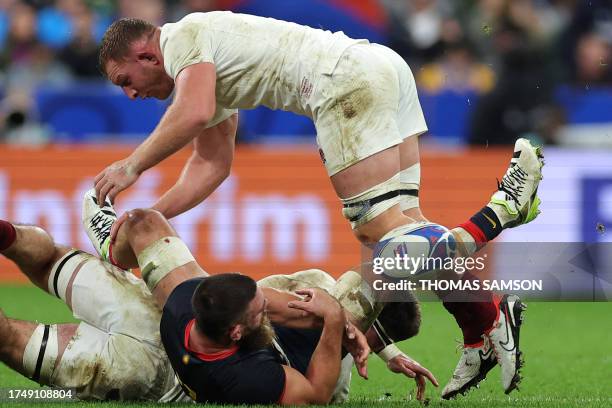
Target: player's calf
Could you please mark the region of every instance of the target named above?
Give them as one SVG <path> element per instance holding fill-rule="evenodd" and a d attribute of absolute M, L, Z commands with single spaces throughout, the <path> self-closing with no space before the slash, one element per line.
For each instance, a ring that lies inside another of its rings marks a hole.
<path fill-rule="evenodd" d="M 68 248 L 56 246 L 50 235 L 40 227 L 27 225 L 17 225 L 4 221 L 0 220 L 0 237 L 3 241 L 3 245 L 0 250 L 0 253 L 15 263 L 24 274 L 37 286 L 46 291 L 49 273 L 53 264 L 67 252 Z"/>
<path fill-rule="evenodd" d="M 6 317 L 0 308 L 0 360 L 14 370 L 29 378 L 35 380 L 40 379 L 40 373 L 44 370 L 45 377 L 49 367 L 48 360 L 53 358 L 53 366 L 58 353 L 53 352 L 53 338 L 51 338 L 47 360 L 44 360 L 44 352 L 37 372 L 36 368 L 37 364 L 30 364 L 33 359 L 30 353 L 26 353 L 27 349 L 33 338 L 40 338 L 42 341 L 42 336 L 36 336 L 37 328 L 37 324 L 31 322 L 14 320 Z M 49 333 L 47 333 L 45 345 L 49 340 Z M 34 375 L 38 372 L 38 376 Z"/>

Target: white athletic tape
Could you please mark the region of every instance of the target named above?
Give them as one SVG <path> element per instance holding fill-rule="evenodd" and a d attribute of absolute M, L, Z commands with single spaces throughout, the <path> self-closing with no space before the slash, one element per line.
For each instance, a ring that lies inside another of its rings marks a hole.
<path fill-rule="evenodd" d="M 344 199 L 341 199 L 343 205 L 352 205 L 348 208 L 343 208 L 343 216 L 351 221 L 352 228 L 355 229 L 370 221 L 393 206 L 400 203 L 400 199 L 399 195 L 372 205 L 367 202 L 372 199 L 394 191 L 399 191 L 401 187 L 400 182 L 400 177 L 399 173 L 389 179 L 375 186 L 356 196 Z"/>
<path fill-rule="evenodd" d="M 32 334 L 25 348 L 22 361 L 24 370 L 27 376 L 37 383 L 49 385 L 55 366 L 59 351 L 57 325 L 47 325 L 39 324 Z"/>
<path fill-rule="evenodd" d="M 343 308 L 349 312 L 355 318 L 354 322 L 361 331 L 368 328 L 377 317 L 385 304 L 376 301 L 374 293 L 372 289 L 362 278 L 360 274 L 354 271 L 346 271 L 338 280 L 335 286 L 332 288 L 331 295 L 339 301 Z"/>
<path fill-rule="evenodd" d="M 389 344 L 391 345 L 387 345 L 384 349 L 377 353 L 378 356 L 386 363 L 387 363 L 391 360 L 399 355 L 403 354 L 401 350 L 394 344 Z"/>
<path fill-rule="evenodd" d="M 189 249 L 181 239 L 177 237 L 164 237 L 155 242 L 143 250 L 137 257 L 143 279 L 152 292 L 157 285 L 168 273 L 177 268 L 195 260 Z"/>
<path fill-rule="evenodd" d="M 405 169 L 400 171 L 400 181 L 402 189 L 411 190 L 420 190 L 420 182 L 421 172 L 420 163 L 417 163 Z M 400 207 L 402 211 L 413 208 L 419 207 L 419 196 L 402 195 L 400 201 Z"/>
<path fill-rule="evenodd" d="M 85 254 L 77 250 L 71 250 L 56 262 L 52 268 L 48 280 L 48 292 L 58 297 L 65 301 L 66 301 L 67 288 L 73 274 L 80 263 L 91 256 Z"/>

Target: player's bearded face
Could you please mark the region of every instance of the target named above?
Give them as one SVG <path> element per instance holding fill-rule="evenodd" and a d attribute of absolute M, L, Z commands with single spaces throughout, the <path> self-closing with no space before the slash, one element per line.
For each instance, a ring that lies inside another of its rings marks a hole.
<path fill-rule="evenodd" d="M 254 327 L 245 326 L 244 333 L 241 339 L 236 344 L 242 349 L 249 350 L 258 350 L 267 347 L 271 345 L 275 335 L 273 328 L 267 316 L 263 315 L 261 322 L 258 326 Z"/>

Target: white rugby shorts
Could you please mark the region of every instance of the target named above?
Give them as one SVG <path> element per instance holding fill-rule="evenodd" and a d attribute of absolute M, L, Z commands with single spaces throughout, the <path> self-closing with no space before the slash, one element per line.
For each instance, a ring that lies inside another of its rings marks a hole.
<path fill-rule="evenodd" d="M 427 127 L 418 98 L 414 77 L 408 65 L 396 52 L 382 45 L 362 43 L 348 47 L 331 74 L 322 74 L 318 80 L 315 105 L 313 116 L 317 132 L 317 141 L 322 159 L 330 177 L 342 170 L 374 154 L 401 143 L 404 139 L 424 133 Z"/>
<path fill-rule="evenodd" d="M 93 256 L 79 251 L 70 251 L 54 265 L 49 278 L 49 292 L 65 301 L 71 307 L 74 317 L 80 321 L 76 334 L 70 341 L 51 379 L 53 385 L 64 387 L 77 388 L 78 398 L 86 400 L 141 400 L 158 401 L 176 387 L 174 373 L 163 348 L 159 334 L 160 312 L 144 282 L 129 272 L 116 267 Z M 184 393 L 176 393 L 178 401 L 190 400 Z M 72 280 L 72 290 L 67 299 L 67 287 Z"/>

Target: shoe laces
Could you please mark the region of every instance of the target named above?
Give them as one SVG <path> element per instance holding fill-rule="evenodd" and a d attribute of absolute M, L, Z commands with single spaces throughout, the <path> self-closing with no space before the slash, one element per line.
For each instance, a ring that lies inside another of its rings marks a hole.
<path fill-rule="evenodd" d="M 99 242 L 103 242 L 107 239 L 110 234 L 112 226 L 114 220 L 110 218 L 106 217 L 100 212 L 93 217 L 90 222 L 90 227 L 96 238 Z"/>
<path fill-rule="evenodd" d="M 519 203 L 518 196 L 522 193 L 526 183 L 528 174 L 518 165 L 514 165 L 516 166 L 511 167 L 508 171 L 503 177 L 501 181 L 497 180 L 498 190 L 503 191 L 509 196 L 517 203 Z"/>

